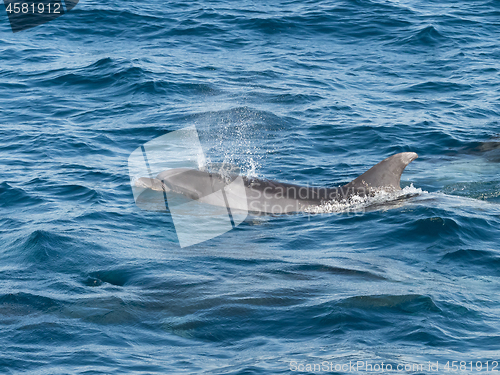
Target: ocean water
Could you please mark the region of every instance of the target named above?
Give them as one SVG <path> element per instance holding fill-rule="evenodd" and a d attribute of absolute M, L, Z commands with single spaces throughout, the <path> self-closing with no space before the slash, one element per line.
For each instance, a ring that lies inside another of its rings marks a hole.
<path fill-rule="evenodd" d="M 111 0 L 107 2 L 81 1 L 71 12 L 46 24 L 13 34 L 3 7 L 0 15 L 0 372 L 8 374 L 200 374 L 373 373 L 394 373 L 495 373 L 500 368 L 500 3 L 495 0 L 427 2 L 422 0 L 252 1 L 204 0 L 193 2 Z M 194 124 L 209 160 L 237 164 L 246 175 L 300 184 L 332 187 L 350 181 L 376 163 L 397 152 L 414 151 L 420 155 L 403 173 L 401 184 L 413 194 L 398 201 L 379 201 L 376 206 L 358 211 L 328 209 L 318 214 L 249 216 L 239 227 L 211 240 L 184 249 L 179 246 L 170 214 L 142 210 L 134 204 L 126 160 L 134 149 L 155 138 Z"/>

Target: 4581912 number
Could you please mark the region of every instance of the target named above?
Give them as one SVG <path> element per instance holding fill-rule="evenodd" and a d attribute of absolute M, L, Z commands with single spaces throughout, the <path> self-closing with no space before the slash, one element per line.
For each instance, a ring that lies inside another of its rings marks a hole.
<path fill-rule="evenodd" d="M 469 371 L 472 372 L 476 371 L 478 372 L 482 371 L 491 372 L 499 372 L 499 361 L 487 361 L 483 363 L 482 361 L 475 361 L 477 362 L 469 361 L 470 362 L 462 361 L 448 361 L 444 367 L 445 372 Z"/>
<path fill-rule="evenodd" d="M 10 15 L 11 13 L 18 14 L 20 13 L 25 14 L 30 13 L 34 14 L 38 13 L 39 14 L 45 13 L 60 14 L 61 3 L 57 3 L 9 3 L 6 8 L 6 10 Z"/>

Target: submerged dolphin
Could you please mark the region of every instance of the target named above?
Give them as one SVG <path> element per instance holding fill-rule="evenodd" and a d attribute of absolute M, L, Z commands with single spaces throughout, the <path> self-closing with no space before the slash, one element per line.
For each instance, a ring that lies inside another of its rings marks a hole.
<path fill-rule="evenodd" d="M 403 152 L 392 156 L 382 161 L 346 185 L 333 188 L 309 187 L 245 177 L 229 173 L 212 173 L 193 169 L 183 168 L 172 169 L 161 172 L 154 178 L 139 178 L 135 183 L 137 187 L 147 188 L 158 191 L 179 193 L 186 197 L 206 204 L 257 213 L 268 213 L 277 214 L 297 212 L 303 212 L 332 201 L 341 201 L 354 196 L 370 196 L 379 191 L 400 191 L 400 178 L 406 166 L 418 157 L 417 153 L 409 152 Z"/>

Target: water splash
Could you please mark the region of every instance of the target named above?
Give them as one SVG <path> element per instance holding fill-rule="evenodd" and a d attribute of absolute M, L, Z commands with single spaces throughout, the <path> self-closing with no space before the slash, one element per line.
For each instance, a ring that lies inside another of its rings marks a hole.
<path fill-rule="evenodd" d="M 278 135 L 278 131 L 283 121 L 280 117 L 265 111 L 261 111 L 247 107 L 236 107 L 236 108 L 213 111 L 208 111 L 196 116 L 194 122 L 199 133 L 206 157 L 211 161 L 237 165 L 241 168 L 242 174 L 248 177 L 257 177 L 263 160 L 275 149 L 275 139 Z"/>
<path fill-rule="evenodd" d="M 426 193 L 428 192 L 419 188 L 415 188 L 412 184 L 400 190 L 391 192 L 383 190 L 378 191 L 372 196 L 364 196 L 354 195 L 339 201 L 330 201 L 318 206 L 313 206 L 309 207 L 304 211 L 307 213 L 319 214 L 326 213 L 342 213 L 349 212 L 362 213 L 370 207 L 389 204 L 393 206 L 395 202 L 398 202 L 404 199 Z"/>

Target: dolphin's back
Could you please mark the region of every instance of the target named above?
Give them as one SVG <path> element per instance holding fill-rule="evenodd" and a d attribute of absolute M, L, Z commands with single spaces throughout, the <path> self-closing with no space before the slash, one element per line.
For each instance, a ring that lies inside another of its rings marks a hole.
<path fill-rule="evenodd" d="M 406 152 L 394 155 L 382 161 L 346 185 L 336 188 L 305 187 L 297 185 L 243 177 L 242 181 L 245 186 L 241 189 L 228 189 L 229 185 L 237 179 L 239 175 L 224 176 L 214 173 L 185 168 L 173 169 L 162 172 L 154 178 L 140 178 L 136 185 L 155 190 L 171 191 L 182 194 L 191 199 L 214 205 L 224 205 L 226 201 L 214 198 L 219 190 L 224 189 L 237 200 L 246 199 L 247 201 L 244 205 L 249 211 L 264 213 L 285 213 L 303 211 L 312 206 L 316 206 L 329 201 L 345 199 L 353 195 L 371 195 L 380 190 L 393 191 L 400 190 L 400 178 L 406 166 L 418 157 L 416 153 Z"/>

